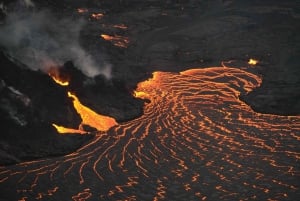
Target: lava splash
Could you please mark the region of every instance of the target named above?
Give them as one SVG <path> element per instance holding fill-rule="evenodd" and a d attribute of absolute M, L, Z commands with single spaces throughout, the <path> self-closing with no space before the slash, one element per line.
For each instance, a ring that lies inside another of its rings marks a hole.
<path fill-rule="evenodd" d="M 94 140 L 77 151 L 66 156 L 49 159 L 28 162 L 6 167 L 0 167 L 0 187 L 2 191 L 0 198 L 8 200 L 60 200 L 64 199 L 71 200 L 296 200 L 299 196 L 299 166 L 300 116 L 282 116 L 256 113 L 249 106 L 239 99 L 240 95 L 248 93 L 263 82 L 259 76 L 240 69 L 224 67 L 214 67 L 203 69 L 193 69 L 179 73 L 155 72 L 152 78 L 139 84 L 134 94 L 138 97 L 151 100 L 144 105 L 144 114 L 137 119 L 114 126 L 105 133 L 99 133 Z"/>

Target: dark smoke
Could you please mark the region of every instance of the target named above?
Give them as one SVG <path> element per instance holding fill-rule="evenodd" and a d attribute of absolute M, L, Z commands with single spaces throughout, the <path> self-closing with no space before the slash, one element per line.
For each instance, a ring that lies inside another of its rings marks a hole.
<path fill-rule="evenodd" d="M 69 17 L 65 17 L 63 18 L 55 16 L 52 12 L 45 10 L 37 11 L 33 8 L 34 4 L 29 0 L 25 0 L 18 4 L 18 8 L 13 11 L 8 11 L 3 24 L 0 28 L 0 44 L 11 57 L 25 64 L 30 68 L 37 71 L 39 69 L 46 72 L 50 68 L 62 66 L 67 61 L 72 61 L 86 76 L 93 77 L 99 74 L 102 74 L 108 78 L 110 77 L 111 66 L 108 64 L 99 66 L 94 58 L 84 49 L 80 46 L 79 42 L 80 32 L 86 22 L 81 19 L 77 19 Z"/>

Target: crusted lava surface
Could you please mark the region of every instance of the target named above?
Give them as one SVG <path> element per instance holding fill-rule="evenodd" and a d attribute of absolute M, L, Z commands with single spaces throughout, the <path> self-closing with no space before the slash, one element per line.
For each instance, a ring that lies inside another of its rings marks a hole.
<path fill-rule="evenodd" d="M 93 137 L 89 135 L 59 135 L 51 124 L 54 123 L 75 128 L 80 123 L 80 118 L 72 106 L 72 100 L 66 96 L 67 91 L 75 92 L 83 103 L 99 113 L 113 117 L 119 122 L 127 121 L 140 116 L 143 112 L 144 101 L 133 97 L 133 92 L 139 82 L 151 77 L 152 71 L 162 71 L 177 72 L 195 67 L 202 68 L 213 66 L 220 66 L 221 61 L 232 61 L 244 64 L 252 57 L 258 59 L 260 63 L 252 69 L 263 76 L 262 86 L 241 98 L 257 112 L 264 113 L 286 115 L 300 115 L 300 74 L 298 62 L 299 54 L 299 12 L 300 8 L 298 2 L 290 1 L 224 1 L 219 0 L 209 1 L 160 1 L 156 0 L 142 1 L 133 0 L 115 1 L 102 0 L 96 1 L 51 1 L 34 1 L 37 9 L 48 9 L 60 16 L 69 16 L 74 15 L 88 20 L 80 36 L 80 44 L 95 57 L 99 54 L 106 58 L 112 66 L 112 77 L 108 79 L 101 75 L 91 78 L 86 76 L 74 66 L 73 62 L 66 60 L 61 72 L 70 76 L 70 85 L 66 87 L 59 86 L 44 72 L 30 70 L 26 65 L 14 60 L 8 56 L 4 47 L 0 55 L 1 69 L 0 82 L 0 99 L 1 103 L 0 112 L 1 124 L 0 147 L 0 164 L 14 163 L 24 160 L 41 157 L 71 153 Z M 108 41 L 101 38 L 101 34 L 115 35 L 123 47 L 116 41 Z M 92 13 L 103 13 L 103 17 L 96 18 L 92 17 Z M 7 7 L 12 7 L 12 1 L 2 1 Z M 88 11 L 80 14 L 77 8 L 84 8 Z M 1 12 L 1 19 L 5 19 L 5 14 Z"/>

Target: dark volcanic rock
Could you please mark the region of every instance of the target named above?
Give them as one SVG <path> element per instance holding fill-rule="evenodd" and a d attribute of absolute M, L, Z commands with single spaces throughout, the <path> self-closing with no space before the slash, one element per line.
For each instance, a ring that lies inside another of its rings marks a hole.
<path fill-rule="evenodd" d="M 67 127 L 73 128 L 77 128 L 81 121 L 80 117 L 75 110 L 71 99 L 67 97 L 67 91 L 72 91 L 80 97 L 82 103 L 90 107 L 99 113 L 109 115 L 115 118 L 119 121 L 129 120 L 142 114 L 143 101 L 132 97 L 130 91 L 122 81 L 116 80 L 108 80 L 102 76 L 98 76 L 94 78 L 87 78 L 82 72 L 75 68 L 72 62 L 66 62 L 64 66 L 60 69 L 60 76 L 68 76 L 71 84 L 67 87 L 63 87 L 55 83 L 48 75 L 43 72 L 30 70 L 25 66 L 11 62 L 6 55 L 1 52 L 0 59 L 2 66 L 0 80 L 0 99 L 1 105 L 0 110 L 1 130 L 3 131 L 0 137 L 0 158 L 1 164 L 6 163 L 13 163 L 22 160 L 54 155 L 66 154 L 75 150 L 85 142 L 91 138 L 91 136 L 65 135 L 63 136 L 58 134 L 51 124 L 53 123 Z M 95 131 L 89 127 L 88 131 Z"/>
<path fill-rule="evenodd" d="M 260 61 L 259 67 L 255 67 L 257 71 L 262 74 L 263 80 L 261 87 L 243 98 L 254 109 L 259 112 L 286 115 L 293 115 L 300 114 L 300 89 L 300 74 L 298 61 L 300 49 L 300 35 L 296 33 L 300 30 L 299 17 L 300 4 L 292 1 L 216 1 L 168 1 L 168 5 L 158 4 L 154 1 L 147 1 L 148 6 L 141 6 L 137 9 L 134 4 L 119 10 L 117 14 L 113 13 L 106 18 L 106 21 L 119 19 L 119 23 L 126 23 L 129 28 L 127 34 L 132 42 L 123 54 L 116 51 L 109 51 L 113 58 L 119 58 L 112 61 L 115 66 L 123 66 L 114 70 L 115 75 L 126 76 L 128 81 L 141 79 L 142 70 L 147 73 L 158 70 L 163 71 L 179 71 L 195 67 L 220 66 L 221 62 L 230 60 L 241 61 L 246 65 L 249 58 L 253 57 Z M 131 1 L 123 1 L 130 4 Z M 132 70 L 139 69 L 139 71 Z"/>
<path fill-rule="evenodd" d="M 12 99 L 22 99 L 23 108 L 21 108 L 27 112 L 25 116 L 32 122 L 36 122 L 38 124 L 41 122 L 51 122 L 68 126 L 73 127 L 79 123 L 80 123 L 80 119 L 77 113 L 73 107 L 72 102 L 66 95 L 67 90 L 63 87 L 55 83 L 52 78 L 43 72 L 37 71 L 33 71 L 24 66 L 19 66 L 12 62 L 2 53 L 0 53 L 0 58 L 2 66 L 1 69 L 1 78 L 5 86 L 10 90 L 7 95 Z M 4 100 L 8 98 L 3 96 L 2 96 Z M 3 90 L 4 95 L 7 90 Z"/>
<path fill-rule="evenodd" d="M 1 104 L 0 109 L 1 132 L 0 139 L 0 158 L 1 164 L 8 162 L 15 162 L 18 160 L 41 157 L 45 156 L 63 154 L 73 151 L 80 146 L 91 137 L 79 136 L 70 136 L 66 137 L 58 134 L 51 124 L 55 123 L 59 125 L 76 128 L 81 121 L 77 113 L 73 107 L 72 102 L 66 95 L 66 89 L 56 84 L 49 76 L 44 73 L 30 70 L 24 66 L 23 67 L 12 62 L 1 52 L 0 55 L 1 67 L 0 86 L 0 100 Z"/>
<path fill-rule="evenodd" d="M 69 0 L 48 0 L 44 1 L 34 1 L 38 9 L 48 9 L 61 16 L 65 15 L 69 16 L 86 17 L 88 22 L 81 33 L 80 44 L 96 58 L 100 54 L 112 64 L 112 79 L 108 80 L 101 76 L 89 79 L 73 66 L 73 62 L 67 62 L 61 72 L 71 76 L 71 82 L 69 87 L 62 87 L 55 84 L 48 75 L 41 72 L 35 72 L 12 62 L 4 55 L 0 54 L 1 67 L 0 83 L 1 105 L 0 109 L 1 127 L 2 132 L 0 142 L 0 157 L 10 162 L 29 157 L 38 157 L 55 154 L 63 154 L 75 149 L 89 137 L 75 136 L 58 136 L 50 124 L 53 123 L 76 128 L 81 120 L 72 106 L 72 101 L 65 95 L 68 90 L 73 91 L 78 96 L 82 103 L 90 107 L 99 113 L 116 118 L 119 122 L 128 120 L 136 117 L 142 113 L 143 100 L 134 99 L 131 95 L 137 83 L 150 77 L 153 71 L 180 71 L 194 67 L 201 68 L 212 66 L 220 66 L 221 62 L 232 60 L 241 61 L 245 66 L 249 58 L 254 57 L 260 61 L 259 67 L 253 67 L 255 71 L 261 73 L 263 78 L 263 84 L 257 89 L 241 98 L 255 110 L 259 112 L 286 115 L 300 115 L 300 74 L 298 61 L 300 48 L 299 2 L 290 0 L 286 1 L 223 1 L 219 0 L 205 1 L 189 0 L 185 1 L 177 0 L 160 1 L 156 0 L 141 1 L 133 0 L 124 0 L 120 1 L 102 0 L 77 1 Z M 128 48 L 115 47 L 112 42 L 103 40 L 99 35 L 104 33 L 129 38 Z M 100 20 L 91 20 L 90 15 L 99 11 L 105 14 Z M 77 14 L 78 7 L 87 8 L 88 12 L 84 14 Z M 113 25 L 125 25 L 125 29 L 117 28 Z M 6 5 L 13 1 L 4 1 Z M 1 13 L 1 19 L 5 13 Z"/>
<path fill-rule="evenodd" d="M 116 79 L 108 80 L 101 76 L 97 76 L 92 82 L 92 84 L 88 84 L 81 89 L 77 91 L 82 103 L 87 106 L 101 114 L 113 117 L 119 122 L 127 121 L 140 116 L 143 112 L 144 100 L 134 98 L 132 94 L 133 90 L 127 85 L 125 80 L 120 80 Z"/>
<path fill-rule="evenodd" d="M 142 108 L 144 104 L 143 100 L 134 98 L 132 95 L 134 88 L 129 86 L 125 80 L 121 78 L 115 78 L 107 79 L 102 75 L 98 75 L 92 78 L 86 77 L 81 71 L 74 67 L 73 62 L 66 62 L 60 70 L 61 74 L 65 74 L 69 77 L 70 83 L 68 87 L 66 87 L 68 90 L 74 92 L 80 99 L 81 103 L 87 106 L 95 111 L 100 114 L 110 116 L 114 118 L 119 122 L 126 121 L 132 119 L 141 115 L 143 111 Z"/>

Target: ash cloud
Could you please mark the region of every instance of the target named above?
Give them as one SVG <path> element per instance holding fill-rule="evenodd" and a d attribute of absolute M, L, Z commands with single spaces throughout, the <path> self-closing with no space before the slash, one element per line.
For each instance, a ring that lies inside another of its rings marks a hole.
<path fill-rule="evenodd" d="M 93 77 L 101 73 L 107 78 L 111 78 L 111 66 L 108 64 L 103 64 L 103 61 L 98 61 L 84 49 L 83 49 L 79 43 L 80 32 L 85 24 L 85 21 L 81 19 L 67 18 L 65 17 L 61 18 L 46 10 L 37 11 L 34 7 L 32 0 L 24 0 L 16 6 L 17 8 L 12 11 L 8 11 L 4 22 L 0 28 L 0 44 L 10 56 L 26 65 L 33 70 L 41 70 L 45 72 L 50 68 L 63 66 L 66 61 L 72 61 L 76 67 L 80 69 L 86 76 Z M 96 58 L 99 60 L 102 58 Z"/>

